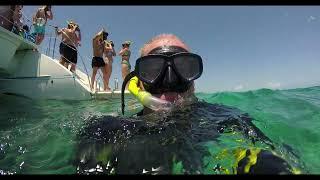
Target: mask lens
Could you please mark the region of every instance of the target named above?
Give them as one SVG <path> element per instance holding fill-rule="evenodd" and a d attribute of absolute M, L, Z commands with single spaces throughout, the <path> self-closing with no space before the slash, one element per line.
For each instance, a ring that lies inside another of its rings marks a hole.
<path fill-rule="evenodd" d="M 188 80 L 193 80 L 197 78 L 201 75 L 202 71 L 202 60 L 200 56 L 187 54 L 183 54 L 176 56 L 174 59 L 174 63 L 177 70 L 180 75 L 184 78 Z"/>
<path fill-rule="evenodd" d="M 159 57 L 154 57 L 150 56 L 148 57 L 142 58 L 139 63 L 139 72 L 138 72 L 140 80 L 145 80 L 151 83 L 156 80 L 161 73 L 164 63 L 165 60 L 163 58 Z"/>

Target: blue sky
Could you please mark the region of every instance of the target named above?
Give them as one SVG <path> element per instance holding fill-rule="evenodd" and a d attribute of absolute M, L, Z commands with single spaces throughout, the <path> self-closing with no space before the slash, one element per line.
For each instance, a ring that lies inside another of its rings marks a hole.
<path fill-rule="evenodd" d="M 196 91 L 201 92 L 232 91 L 243 91 L 262 88 L 277 88 L 284 89 L 320 85 L 320 6 L 315 6 L 53 6 L 54 19 L 48 24 L 66 27 L 66 20 L 71 19 L 75 20 L 80 26 L 82 34 L 82 44 L 79 51 L 87 68 L 91 73 L 92 37 L 104 26 L 109 32 L 109 38 L 115 42 L 116 51 L 120 51 L 120 44 L 125 40 L 133 41 L 132 49 L 131 64 L 134 64 L 139 55 L 139 50 L 143 44 L 157 34 L 166 33 L 173 33 L 179 37 L 196 53 L 202 56 L 204 65 L 203 75 L 196 82 Z M 111 86 L 113 88 L 113 81 L 115 77 L 121 80 L 120 57 L 118 56 L 114 59 Z M 37 6 L 24 6 L 24 14 L 29 18 L 34 13 Z M 47 37 L 42 45 L 42 50 L 44 53 L 50 41 Z M 48 36 L 53 31 L 52 27 L 47 27 Z M 78 59 L 78 66 L 83 67 L 80 57 Z M 57 43 L 55 56 L 59 57 Z"/>

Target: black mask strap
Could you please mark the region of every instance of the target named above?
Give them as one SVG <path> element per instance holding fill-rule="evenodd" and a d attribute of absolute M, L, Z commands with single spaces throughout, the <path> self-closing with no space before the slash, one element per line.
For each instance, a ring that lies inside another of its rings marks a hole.
<path fill-rule="evenodd" d="M 168 56 L 178 53 L 184 52 L 188 52 L 187 50 L 181 47 L 177 46 L 160 46 L 162 47 L 158 47 L 154 49 L 148 53 L 149 55 L 152 54 L 159 54 Z"/>

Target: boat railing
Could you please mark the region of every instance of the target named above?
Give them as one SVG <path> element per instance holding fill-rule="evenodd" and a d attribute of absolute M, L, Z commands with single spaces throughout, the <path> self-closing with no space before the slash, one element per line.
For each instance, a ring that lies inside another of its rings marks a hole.
<path fill-rule="evenodd" d="M 42 49 L 38 45 L 38 51 L 50 57 L 55 60 L 60 59 L 60 55 L 59 50 L 57 44 L 61 44 L 61 41 L 57 34 L 56 35 L 56 30 L 57 26 L 52 25 L 47 22 L 47 27 L 50 31 L 46 31 L 45 38 L 48 38 L 49 42 L 47 44 L 46 48 Z M 80 71 L 85 73 L 87 78 L 88 83 L 84 83 L 88 85 L 90 90 L 95 89 L 95 93 L 96 92 L 103 90 L 99 87 L 102 87 L 100 82 L 102 81 L 103 83 L 103 77 L 100 71 L 98 71 L 97 75 L 97 79 L 95 82 L 95 87 L 91 89 L 91 81 L 89 73 L 87 68 L 85 62 L 91 62 L 91 58 L 88 57 L 82 54 L 76 46 L 76 48 L 78 56 L 78 61 L 80 60 L 82 66 L 76 66 L 76 70 L 74 73 L 78 78 L 83 77 L 82 74 L 78 74 L 76 73 Z M 33 42 L 31 43 L 35 43 L 35 35 L 32 33 L 25 33 L 23 29 L 21 30 L 21 34 L 19 34 L 19 30 L 15 31 L 13 30 L 15 26 L 15 24 L 11 18 L 7 17 L 4 16 L 0 14 L 0 17 L 4 20 L 11 23 L 13 28 L 12 28 L 11 32 L 22 36 L 27 40 Z M 33 21 L 27 17 L 24 13 L 22 13 L 24 25 L 28 26 L 29 32 L 33 31 L 32 30 L 33 25 Z M 72 62 L 65 57 L 64 58 L 67 62 L 71 63 Z M 72 42 L 73 42 L 68 35 L 66 37 Z M 4 23 L 0 21 L 0 25 Z M 70 48 L 74 48 L 75 47 L 69 46 Z M 59 57 L 57 58 L 56 59 L 57 54 Z M 9 9 L 12 11 L 14 10 Z M 116 79 L 115 82 L 116 84 Z"/>

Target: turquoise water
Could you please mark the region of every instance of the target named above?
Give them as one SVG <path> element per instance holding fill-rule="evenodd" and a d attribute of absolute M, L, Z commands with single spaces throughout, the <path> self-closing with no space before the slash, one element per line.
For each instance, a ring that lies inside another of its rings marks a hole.
<path fill-rule="evenodd" d="M 120 111 L 120 104 L 119 100 L 105 101 L 98 100 L 88 101 L 57 101 L 53 100 L 41 101 L 37 101 L 15 96 L 4 95 L 0 95 L 0 174 L 9 174 L 13 173 L 24 174 L 72 174 L 77 172 L 77 167 L 74 163 L 77 158 L 78 145 L 79 141 L 79 134 L 87 124 L 90 124 L 91 117 L 100 117 L 108 115 L 117 116 Z M 309 88 L 287 90 L 272 90 L 266 89 L 237 93 L 228 92 L 207 94 L 201 93 L 196 94 L 198 98 L 210 103 L 217 103 L 235 107 L 249 114 L 253 119 L 253 123 L 268 137 L 278 146 L 290 147 L 290 151 L 297 156 L 302 167 L 303 173 L 320 174 L 320 157 L 318 151 L 320 148 L 320 87 L 311 87 Z M 208 142 L 207 145 L 212 153 L 222 150 L 226 147 L 235 146 L 232 137 L 227 134 L 218 138 L 227 146 L 210 146 L 213 142 Z M 129 102 L 132 104 L 127 107 L 132 113 L 137 111 L 133 102 Z M 181 170 L 181 163 L 177 161 L 173 173 Z M 230 166 L 231 162 L 228 159 L 221 163 Z M 208 157 L 204 157 L 202 161 L 210 161 Z M 202 173 L 210 173 L 208 168 Z"/>

